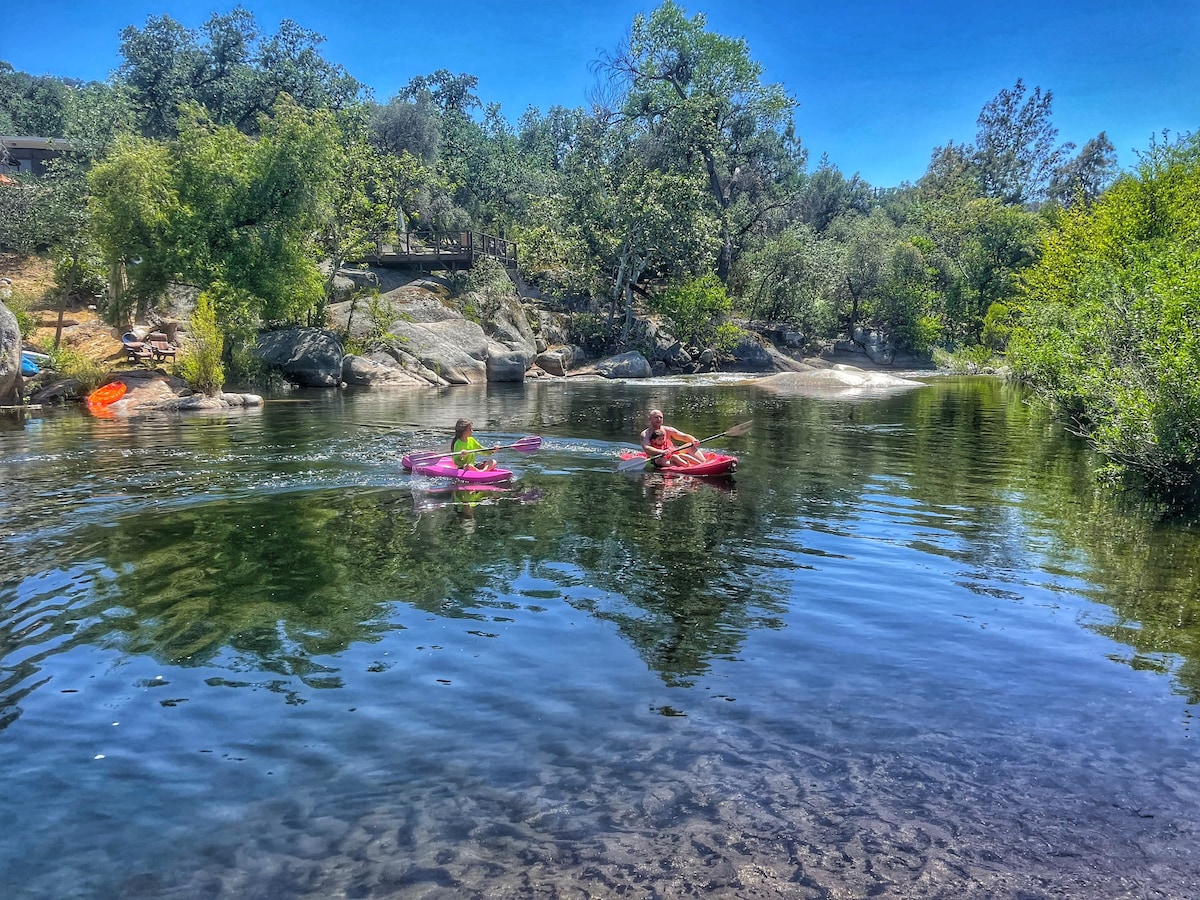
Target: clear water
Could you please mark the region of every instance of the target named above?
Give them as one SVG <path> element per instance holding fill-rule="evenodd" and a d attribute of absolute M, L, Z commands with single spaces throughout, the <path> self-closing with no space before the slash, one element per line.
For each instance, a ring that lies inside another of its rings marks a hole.
<path fill-rule="evenodd" d="M 292 393 L 253 413 L 122 422 L 65 411 L 0 420 L 0 895 L 7 898 L 144 897 L 1200 897 L 1200 771 L 1191 713 L 1200 695 L 1200 532 L 1093 490 L 1086 451 L 1032 408 L 1018 390 L 988 379 L 937 379 L 917 391 L 883 399 L 783 399 L 746 384 L 570 382 L 388 393 Z M 710 444 L 741 456 L 735 479 L 708 481 L 614 472 L 653 405 L 675 425 L 705 436 L 754 419 L 749 436 Z M 490 443 L 542 435 L 540 451 L 501 457 L 518 474 L 509 491 L 456 492 L 400 469 L 403 453 L 443 445 L 461 415 Z"/>

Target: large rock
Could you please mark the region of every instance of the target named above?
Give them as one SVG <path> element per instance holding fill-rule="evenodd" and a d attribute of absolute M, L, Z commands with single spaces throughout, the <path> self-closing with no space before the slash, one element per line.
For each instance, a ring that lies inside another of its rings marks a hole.
<path fill-rule="evenodd" d="M 308 328 L 291 328 L 259 335 L 257 345 L 257 354 L 267 366 L 281 372 L 286 379 L 301 386 L 329 387 L 341 384 L 344 350 L 342 342 L 336 333 L 324 329 Z"/>
<path fill-rule="evenodd" d="M 21 336 L 15 314 L 0 301 L 0 405 L 18 405 L 22 404 L 23 379 L 21 373 Z"/>
<path fill-rule="evenodd" d="M 597 373 L 604 377 L 612 379 L 623 378 L 646 378 L 652 375 L 651 365 L 640 351 L 631 351 L 603 359 L 595 367 Z"/>
<path fill-rule="evenodd" d="M 346 384 L 365 386 L 389 386 L 400 387 L 427 386 L 431 384 L 430 380 L 400 367 L 395 360 L 383 355 L 377 359 L 347 354 L 343 360 L 342 379 Z"/>
<path fill-rule="evenodd" d="M 61 402 L 72 399 L 79 399 L 84 393 L 82 384 L 74 378 L 56 378 L 47 382 L 33 392 L 29 399 L 29 403 L 42 405 Z"/>
<path fill-rule="evenodd" d="M 501 303 L 497 311 L 484 325 L 492 340 L 504 345 L 509 350 L 524 353 L 529 360 L 538 352 L 534 332 L 521 304 L 516 298 L 510 298 Z"/>
<path fill-rule="evenodd" d="M 486 362 L 486 374 L 488 382 L 523 382 L 529 363 L 529 356 L 519 350 L 500 353 L 489 353 Z"/>
<path fill-rule="evenodd" d="M 547 347 L 557 345 L 569 343 L 570 332 L 569 317 L 563 314 L 543 309 L 534 309 L 533 314 L 537 329 L 537 336 Z"/>
<path fill-rule="evenodd" d="M 743 368 L 764 370 L 772 367 L 774 358 L 771 354 L 762 344 L 750 337 L 745 337 L 732 349 L 731 354 L 736 365 Z"/>
<path fill-rule="evenodd" d="M 565 376 L 570 369 L 580 364 L 586 357 L 585 350 L 575 345 L 568 345 L 557 346 L 540 353 L 535 357 L 534 362 L 539 368 L 552 375 L 559 376 Z"/>
<path fill-rule="evenodd" d="M 485 361 L 488 355 L 488 340 L 481 326 L 460 317 L 441 321 L 425 322 L 398 320 L 389 325 L 388 331 L 398 338 L 403 351 L 418 360 L 420 364 L 435 372 L 449 384 L 481 383 L 487 380 Z"/>
<path fill-rule="evenodd" d="M 352 340 L 366 341 L 386 329 L 391 322 L 400 319 L 416 323 L 426 323 L 462 318 L 461 314 L 447 303 L 449 292 L 443 284 L 434 279 L 418 279 L 388 291 L 373 301 L 363 298 L 335 303 L 329 307 L 331 325 L 341 331 L 347 333 Z"/>

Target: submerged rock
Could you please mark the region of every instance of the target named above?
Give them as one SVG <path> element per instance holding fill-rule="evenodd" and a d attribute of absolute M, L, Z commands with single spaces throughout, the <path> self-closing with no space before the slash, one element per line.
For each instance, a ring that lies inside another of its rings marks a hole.
<path fill-rule="evenodd" d="M 831 397 L 876 396 L 883 393 L 912 389 L 924 386 L 923 382 L 878 371 L 869 371 L 846 365 L 839 364 L 826 368 L 813 368 L 806 371 L 790 371 L 754 380 L 753 385 L 782 396 L 808 396 Z"/>

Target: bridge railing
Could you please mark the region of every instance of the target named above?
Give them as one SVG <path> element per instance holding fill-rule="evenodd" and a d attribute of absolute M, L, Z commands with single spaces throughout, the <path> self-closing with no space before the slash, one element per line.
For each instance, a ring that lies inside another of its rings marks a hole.
<path fill-rule="evenodd" d="M 377 245 L 376 257 L 381 261 L 402 262 L 407 259 L 415 261 L 428 261 L 447 256 L 447 261 L 472 263 L 477 257 L 486 256 L 499 260 L 507 268 L 515 268 L 517 264 L 517 245 L 513 241 L 476 231 L 443 232 L 437 231 L 408 231 L 400 235 L 396 243 L 381 243 Z"/>

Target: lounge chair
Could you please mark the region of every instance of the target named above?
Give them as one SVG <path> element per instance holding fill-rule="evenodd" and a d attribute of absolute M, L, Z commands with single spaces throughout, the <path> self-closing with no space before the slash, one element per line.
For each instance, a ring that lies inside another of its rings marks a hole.
<path fill-rule="evenodd" d="M 155 361 L 162 361 L 168 359 L 174 360 L 176 356 L 176 348 L 173 344 L 169 342 L 165 334 L 161 332 L 153 332 L 146 337 Z"/>
<path fill-rule="evenodd" d="M 149 364 L 154 357 L 152 350 L 132 332 L 126 332 L 121 339 L 122 345 L 129 361 L 138 364 L 145 363 Z"/>

